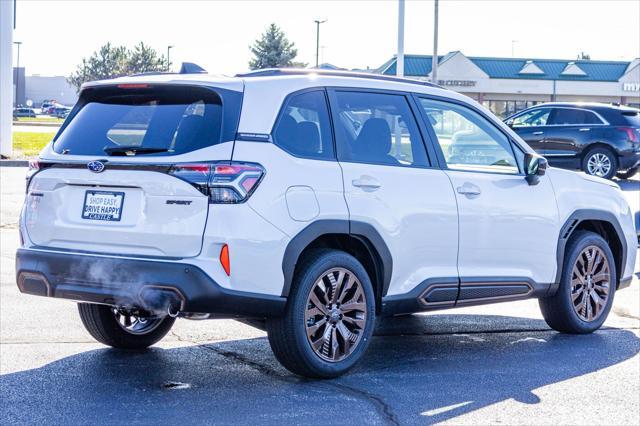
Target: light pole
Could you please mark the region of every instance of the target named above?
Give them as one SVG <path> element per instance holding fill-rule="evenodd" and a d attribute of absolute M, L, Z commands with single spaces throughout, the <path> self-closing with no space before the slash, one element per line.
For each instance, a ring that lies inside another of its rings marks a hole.
<path fill-rule="evenodd" d="M 175 46 L 171 45 L 168 45 L 167 48 L 167 71 L 169 71 L 171 65 L 170 58 L 170 50 Z"/>
<path fill-rule="evenodd" d="M 435 0 L 434 7 L 434 43 L 432 61 L 432 83 L 437 84 L 437 78 L 438 56 L 438 20 L 439 0 Z"/>
<path fill-rule="evenodd" d="M 19 82 L 20 84 L 20 47 L 22 43 L 22 42 L 18 41 L 14 41 L 13 44 L 17 46 L 17 57 L 16 78 L 16 95 L 15 93 L 16 98 L 15 103 L 17 108 L 19 99 L 18 95 L 20 87 Z"/>
<path fill-rule="evenodd" d="M 320 24 L 327 22 L 327 19 L 321 21 L 319 20 L 315 20 L 316 26 L 316 63 L 315 65 L 317 69 L 319 65 L 319 38 Z"/>

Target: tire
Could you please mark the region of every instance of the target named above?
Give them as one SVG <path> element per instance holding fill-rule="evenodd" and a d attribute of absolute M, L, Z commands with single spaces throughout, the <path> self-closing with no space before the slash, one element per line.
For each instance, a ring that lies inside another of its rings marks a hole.
<path fill-rule="evenodd" d="M 304 259 L 295 276 L 284 316 L 267 320 L 268 339 L 275 356 L 282 365 L 295 374 L 311 378 L 331 378 L 339 376 L 350 370 L 363 355 L 371 339 L 375 323 L 375 302 L 373 289 L 370 278 L 361 263 L 351 255 L 341 251 L 325 249 L 319 249 L 312 252 Z M 323 284 L 337 282 L 332 286 Z M 325 301 L 331 305 L 328 310 Z M 349 304 L 349 310 L 344 309 Z"/>
<path fill-rule="evenodd" d="M 539 299 L 539 304 L 544 318 L 548 325 L 555 330 L 566 333 L 575 334 L 584 334 L 591 333 L 601 327 L 609 314 L 615 294 L 617 279 L 614 257 L 606 241 L 598 234 L 587 231 L 576 231 L 567 245 L 559 288 L 554 296 Z M 597 299 L 605 299 L 601 306 L 596 303 Z M 589 271 L 589 263 L 594 269 Z M 586 294 L 580 289 L 589 290 Z M 608 267 L 608 275 L 604 268 Z M 589 275 L 594 277 L 585 279 Z M 589 313 L 593 316 L 590 320 Z M 595 293 L 595 297 L 590 294 Z"/>
<path fill-rule="evenodd" d="M 589 150 L 583 159 L 582 169 L 586 174 L 604 178 L 605 179 L 612 179 L 616 174 L 618 166 L 617 158 L 613 151 L 604 147 L 596 147 Z"/>
<path fill-rule="evenodd" d="M 636 174 L 637 174 L 640 169 L 640 167 L 635 167 L 623 172 L 619 172 L 615 175 L 620 179 L 624 180 L 629 179 L 635 175 Z"/>
<path fill-rule="evenodd" d="M 117 312 L 114 307 L 104 305 L 79 303 L 78 308 L 81 320 L 86 330 L 99 342 L 112 347 L 122 349 L 144 349 L 161 340 L 170 330 L 176 319 L 168 316 L 161 318 L 147 319 L 130 316 L 124 317 L 133 318 L 138 322 L 133 321 L 128 330 L 119 320 L 124 316 Z"/>

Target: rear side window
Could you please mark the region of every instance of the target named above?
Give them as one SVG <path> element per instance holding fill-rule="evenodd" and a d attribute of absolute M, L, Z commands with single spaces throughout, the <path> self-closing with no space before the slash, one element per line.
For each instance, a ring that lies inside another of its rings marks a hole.
<path fill-rule="evenodd" d="M 234 139 L 238 119 L 241 93 L 226 91 L 226 103 L 217 91 L 202 87 L 152 86 L 141 85 L 129 88 L 116 88 L 112 87 L 88 89 L 83 92 L 75 114 L 54 142 L 54 150 L 59 153 L 79 155 L 175 155 L 189 152 Z"/>
<path fill-rule="evenodd" d="M 274 128 L 273 137 L 275 144 L 292 154 L 299 157 L 323 159 L 333 159 L 334 155 L 329 115 L 325 93 L 321 90 L 315 90 L 293 95 L 288 99 Z"/>
<path fill-rule="evenodd" d="M 602 122 L 593 112 L 579 109 L 575 109 L 555 108 L 551 114 L 548 124 L 557 125 L 573 125 L 596 124 L 603 124 Z"/>
<path fill-rule="evenodd" d="M 339 160 L 376 164 L 399 166 L 427 166 L 428 162 L 424 145 L 413 114 L 405 96 L 400 94 L 389 94 L 364 92 L 336 91 L 335 96 L 337 107 L 334 112 L 336 116 L 335 123 L 336 138 Z"/>

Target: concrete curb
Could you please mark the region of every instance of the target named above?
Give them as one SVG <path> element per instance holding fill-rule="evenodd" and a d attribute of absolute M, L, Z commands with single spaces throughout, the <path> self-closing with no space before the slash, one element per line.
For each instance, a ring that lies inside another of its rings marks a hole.
<path fill-rule="evenodd" d="M 28 160 L 0 160 L 0 167 L 28 167 Z"/>
<path fill-rule="evenodd" d="M 14 121 L 12 122 L 13 126 L 23 126 L 46 127 L 59 128 L 62 124 L 62 123 L 40 122 L 30 122 Z"/>

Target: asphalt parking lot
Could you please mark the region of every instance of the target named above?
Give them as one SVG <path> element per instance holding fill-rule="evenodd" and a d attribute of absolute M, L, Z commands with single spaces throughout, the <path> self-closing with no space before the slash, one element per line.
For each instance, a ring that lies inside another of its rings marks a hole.
<path fill-rule="evenodd" d="M 17 219 L 24 192 L 24 169 L 0 167 L 0 424 L 170 423 L 263 424 L 416 424 L 439 423 L 464 424 L 640 424 L 640 295 L 637 277 L 630 288 L 616 294 L 614 308 L 603 329 L 589 336 L 560 335 L 546 327 L 535 300 L 469 308 L 398 318 L 380 325 L 364 360 L 348 375 L 332 381 L 310 381 L 293 376 L 275 361 L 263 332 L 234 321 L 178 321 L 170 335 L 150 350 L 135 353 L 113 350 L 94 342 L 82 327 L 75 307 L 71 302 L 20 295 L 14 282 L 14 254 L 18 244 Z M 640 209 L 640 181 L 620 182 L 634 210 Z"/>

